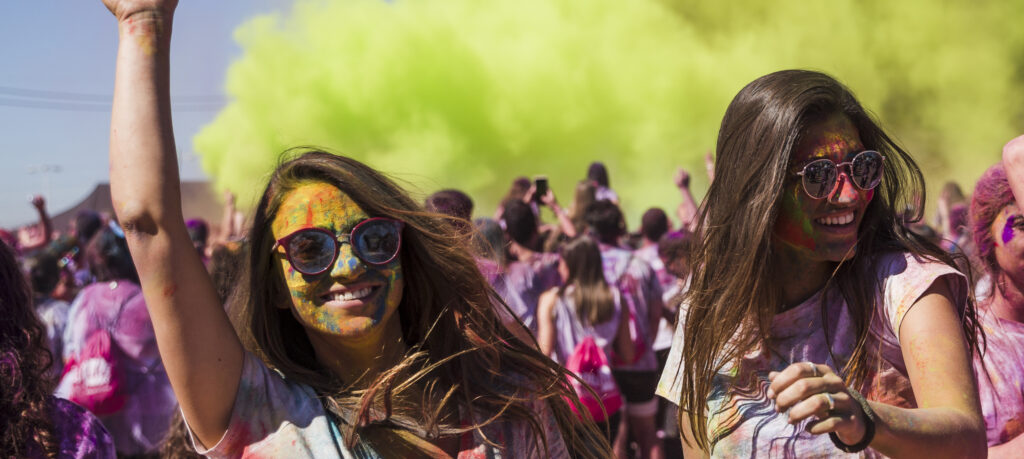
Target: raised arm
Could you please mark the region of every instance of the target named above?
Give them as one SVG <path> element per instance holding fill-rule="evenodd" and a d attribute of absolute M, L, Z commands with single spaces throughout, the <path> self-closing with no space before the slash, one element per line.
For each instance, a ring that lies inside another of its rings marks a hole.
<path fill-rule="evenodd" d="M 172 128 L 169 88 L 169 55 L 172 19 L 177 0 L 103 0 L 119 22 L 119 44 L 110 139 L 110 175 L 112 199 L 116 213 L 125 230 L 128 244 L 138 271 L 164 365 L 189 425 L 204 445 L 213 446 L 226 431 L 241 373 L 243 349 L 218 299 L 216 291 L 188 237 L 181 210 L 181 201 L 175 145 Z"/>
<path fill-rule="evenodd" d="M 1007 173 L 1008 180 L 1016 200 L 1019 206 L 1024 206 L 1024 134 L 1013 139 L 1004 146 L 1002 154 L 1003 163 Z"/>
<path fill-rule="evenodd" d="M 41 195 L 34 195 L 31 202 L 36 209 L 39 217 L 39 222 L 43 235 L 41 241 L 41 245 L 47 244 L 52 241 L 53 229 L 52 222 L 46 208 L 45 198 Z"/>
<path fill-rule="evenodd" d="M 697 217 L 698 211 L 698 207 L 689 188 L 690 180 L 690 175 L 685 169 L 679 168 L 675 174 L 674 181 L 681 194 L 681 201 L 677 208 L 677 218 L 679 219 L 681 228 L 689 231 L 693 231 Z"/>
<path fill-rule="evenodd" d="M 561 229 L 562 233 L 570 239 L 574 239 L 577 235 L 575 226 L 565 210 L 559 205 L 552 189 L 549 188 L 544 196 L 541 197 L 541 201 L 552 210 L 558 221 L 558 227 Z"/>

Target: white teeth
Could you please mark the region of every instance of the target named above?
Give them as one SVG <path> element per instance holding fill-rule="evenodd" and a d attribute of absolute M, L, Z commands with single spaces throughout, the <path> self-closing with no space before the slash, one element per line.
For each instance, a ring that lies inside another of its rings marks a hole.
<path fill-rule="evenodd" d="M 372 288 L 368 287 L 363 289 L 333 294 L 330 298 L 334 301 L 350 301 L 363 298 L 367 296 L 372 292 Z"/>
<path fill-rule="evenodd" d="M 843 214 L 843 215 L 826 217 L 814 220 L 818 223 L 829 226 L 839 226 L 848 224 L 852 222 L 854 218 L 854 212 Z"/>

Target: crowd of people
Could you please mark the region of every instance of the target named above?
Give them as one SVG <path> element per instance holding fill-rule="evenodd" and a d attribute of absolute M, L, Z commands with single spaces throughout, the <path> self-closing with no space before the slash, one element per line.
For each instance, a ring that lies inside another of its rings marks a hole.
<path fill-rule="evenodd" d="M 14 232 L 0 231 L 0 452 L 11 457 L 644 457 L 1012 457 L 1024 448 L 1024 211 L 1024 136 L 1011 140 L 968 195 L 951 183 L 943 187 L 933 225 L 923 223 L 924 178 L 913 157 L 890 138 L 843 84 L 822 73 L 789 69 L 762 76 L 741 89 L 726 110 L 714 155 L 707 158 L 710 187 L 699 205 L 689 191 L 690 172 L 680 169 L 674 177 L 679 203 L 671 212 L 650 207 L 632 232 L 622 210 L 643 204 L 621 201 L 604 164 L 594 161 L 580 178 L 568 207 L 562 207 L 545 178 L 516 178 L 492 218 L 475 218 L 474 200 L 461 190 L 445 189 L 418 200 L 381 172 L 343 155 L 315 149 L 286 150 L 245 224 L 228 193 L 223 220 L 215 224 L 182 216 L 168 88 L 170 33 L 176 0 L 103 0 L 118 21 L 120 35 L 110 147 L 113 216 L 83 210 L 69 228 L 53 228 L 42 197 L 33 200 L 41 221 Z"/>

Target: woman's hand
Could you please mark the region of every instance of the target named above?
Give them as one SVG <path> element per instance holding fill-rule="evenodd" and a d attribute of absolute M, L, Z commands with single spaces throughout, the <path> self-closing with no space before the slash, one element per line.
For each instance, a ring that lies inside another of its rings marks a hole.
<path fill-rule="evenodd" d="M 138 13 L 149 12 L 170 16 L 178 4 L 178 0 L 103 0 L 104 4 L 118 20 L 120 22 L 129 18 Z"/>
<path fill-rule="evenodd" d="M 807 431 L 816 435 L 833 432 L 847 445 L 853 445 L 859 443 L 866 433 L 865 415 L 861 406 L 849 393 L 844 381 L 828 365 L 820 365 L 809 362 L 799 362 L 790 365 L 781 372 L 773 372 L 769 374 L 770 385 L 767 394 L 768 398 L 774 400 L 778 412 L 788 412 L 789 422 L 795 424 L 812 417 L 816 419 L 807 425 Z"/>

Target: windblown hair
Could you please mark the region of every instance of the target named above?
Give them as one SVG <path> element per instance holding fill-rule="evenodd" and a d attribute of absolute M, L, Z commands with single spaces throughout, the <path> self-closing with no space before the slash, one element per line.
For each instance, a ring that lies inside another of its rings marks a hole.
<path fill-rule="evenodd" d="M 568 403 L 580 403 L 567 382 L 568 372 L 539 352 L 535 345 L 522 342 L 505 328 L 494 307 L 509 308 L 487 283 L 462 238 L 439 215 L 427 212 L 393 181 L 360 162 L 341 156 L 305 149 L 285 152 L 296 157 L 281 164 L 273 173 L 254 213 L 249 259 L 241 280 L 248 288 L 236 289 L 229 309 L 234 312 L 236 328 L 246 348 L 291 381 L 311 386 L 321 396 L 326 409 L 331 413 L 350 448 L 360 444 L 383 446 L 405 445 L 415 451 L 415 443 L 477 430 L 483 436 L 482 428 L 493 422 L 520 422 L 529 425 L 537 444 L 545 448 L 550 441 L 532 403 L 547 403 L 569 448 L 579 455 L 604 455 L 611 449 L 592 423 L 579 423 Z M 317 361 L 304 328 L 282 304 L 290 304 L 289 292 L 271 250 L 275 242 L 270 227 L 289 191 L 309 182 L 323 182 L 338 187 L 369 215 L 388 217 L 404 221 L 400 257 L 405 285 L 398 311 L 402 337 L 409 350 L 400 363 L 371 380 L 340 381 Z M 468 425 L 460 423 L 459 415 L 467 416 Z"/>
<path fill-rule="evenodd" d="M 866 345 L 873 316 L 875 301 L 882 292 L 876 276 L 879 255 L 891 252 L 905 252 L 956 267 L 953 257 L 905 228 L 899 211 L 913 207 L 912 221 L 920 221 L 922 206 L 913 199 L 924 200 L 924 179 L 913 159 L 882 130 L 846 87 L 828 75 L 812 71 L 786 70 L 763 76 L 744 87 L 731 102 L 722 121 L 716 150 L 717 172 L 702 207 L 691 256 L 692 282 L 687 293 L 683 355 L 686 364 L 681 369 L 680 421 L 688 418 L 696 445 L 707 450 L 733 426 L 727 425 L 708 433 L 706 411 L 713 377 L 728 364 L 735 364 L 741 356 L 763 345 L 771 335 L 770 320 L 783 307 L 781 286 L 792 273 L 780 272 L 773 249 L 772 232 L 779 214 L 784 187 L 792 180 L 790 158 L 805 132 L 831 115 L 842 114 L 854 124 L 865 147 L 885 155 L 884 176 L 868 206 L 858 232 L 856 251 L 852 257 L 836 266 L 823 294 L 840 294 L 847 304 L 855 326 L 856 345 L 848 362 L 837 362 L 839 373 L 853 388 L 863 387 L 875 349 Z M 969 300 L 963 315 L 963 332 L 972 349 L 976 349 L 977 323 L 973 300 Z M 736 381 L 729 390 L 744 393 L 754 390 L 756 380 Z M 823 323 L 830 323 L 838 317 L 829 318 L 822 300 Z"/>
<path fill-rule="evenodd" d="M 996 277 L 1001 270 L 995 256 L 995 242 L 992 237 L 990 228 L 994 220 L 1005 207 L 1015 202 L 1004 166 L 1001 162 L 989 167 L 977 182 L 971 201 L 970 214 L 970 226 L 976 250 L 976 263 L 980 263 L 988 273 L 992 275 L 994 285 L 998 284 Z"/>
<path fill-rule="evenodd" d="M 41 453 L 47 457 L 56 458 L 59 452 L 49 408 L 49 400 L 56 384 L 49 372 L 53 358 L 46 346 L 46 336 L 45 329 L 33 310 L 31 292 L 19 268 L 12 249 L 0 241 L 0 312 L 0 371 L 0 449 L 5 456 L 22 457 Z"/>
<path fill-rule="evenodd" d="M 572 294 L 577 317 L 582 323 L 594 326 L 606 322 L 614 316 L 615 300 L 604 276 L 600 251 L 597 243 L 588 236 L 581 236 L 562 247 L 561 256 L 568 269 L 568 276 L 564 284 L 559 289 L 559 295 L 564 295 L 569 287 L 573 287 Z"/>

